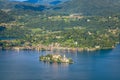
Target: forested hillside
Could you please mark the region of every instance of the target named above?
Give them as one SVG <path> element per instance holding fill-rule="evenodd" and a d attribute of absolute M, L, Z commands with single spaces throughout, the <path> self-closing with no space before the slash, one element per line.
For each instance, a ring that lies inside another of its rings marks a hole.
<path fill-rule="evenodd" d="M 120 12 L 120 7 L 119 9 L 120 5 L 119 6 L 120 2 L 119 0 L 98 0 L 100 1 L 96 0 L 71 0 L 73 1 L 69 1 L 59 6 L 63 6 L 60 8 L 62 8 L 61 11 L 63 11 L 73 13 L 82 13 L 84 15 L 110 15 L 115 14 Z"/>
<path fill-rule="evenodd" d="M 5 12 L 1 10 L 0 11 L 0 23 L 13 21 L 15 20 L 13 16 L 8 14 Z"/>
<path fill-rule="evenodd" d="M 66 2 L 63 4 L 58 5 L 60 6 L 48 6 L 44 5 L 27 3 L 21 2 L 11 2 L 3 1 L 1 0 L 2 3 L 8 3 L 4 5 L 1 5 L 0 6 L 2 6 L 0 12 L 0 48 L 3 49 L 10 49 L 14 47 L 18 47 L 18 48 L 22 47 L 22 49 L 42 49 L 46 50 L 54 48 L 61 49 L 72 48 L 70 49 L 88 50 L 109 49 L 113 48 L 118 44 L 120 43 L 120 21 L 119 4 L 118 6 L 119 2 L 118 0 L 99 0 L 101 1 L 95 0 L 75 0 Z"/>

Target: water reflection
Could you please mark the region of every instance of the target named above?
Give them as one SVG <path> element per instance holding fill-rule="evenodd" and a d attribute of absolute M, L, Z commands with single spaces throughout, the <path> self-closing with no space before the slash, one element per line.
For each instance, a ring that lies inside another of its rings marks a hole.
<path fill-rule="evenodd" d="M 71 64 L 65 63 L 54 63 L 44 62 L 44 66 L 48 68 L 51 68 L 55 71 L 63 70 L 64 69 L 68 69 L 68 66 Z"/>
<path fill-rule="evenodd" d="M 69 72 L 69 64 L 63 63 L 60 64 L 56 63 L 51 63 L 53 64 L 49 63 L 43 63 L 44 65 L 45 73 L 49 73 L 49 74 L 44 76 L 47 76 L 45 78 L 52 80 L 64 80 L 60 78 L 64 78 L 63 77 L 65 78 L 68 76 Z M 65 77 L 63 76 L 67 76 Z"/>
<path fill-rule="evenodd" d="M 86 51 L 80 52 L 74 52 L 60 51 L 56 52 L 50 51 L 39 51 L 41 52 L 30 50 L 19 50 L 21 51 L 4 50 L 0 51 L 0 80 L 120 80 L 120 75 L 119 77 L 120 71 L 119 69 L 120 65 L 120 46 L 119 46 L 112 50 L 103 50 L 91 52 L 84 52 Z M 57 54 L 66 55 L 66 57 L 70 57 L 73 59 L 75 63 L 73 64 L 68 64 L 60 63 L 62 64 L 55 63 L 49 64 L 51 63 L 45 63 L 41 61 L 39 61 L 39 56 L 41 55 L 50 54 Z"/>

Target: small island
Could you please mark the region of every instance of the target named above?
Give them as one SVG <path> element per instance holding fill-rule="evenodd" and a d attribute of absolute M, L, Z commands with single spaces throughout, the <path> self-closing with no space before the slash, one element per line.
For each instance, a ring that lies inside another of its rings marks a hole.
<path fill-rule="evenodd" d="M 43 55 L 39 57 L 39 60 L 42 61 L 47 62 L 54 63 L 58 62 L 56 63 L 69 63 L 69 64 L 73 63 L 73 60 L 71 58 L 67 58 L 64 54 L 64 56 L 57 54 L 48 54 L 44 56 Z"/>

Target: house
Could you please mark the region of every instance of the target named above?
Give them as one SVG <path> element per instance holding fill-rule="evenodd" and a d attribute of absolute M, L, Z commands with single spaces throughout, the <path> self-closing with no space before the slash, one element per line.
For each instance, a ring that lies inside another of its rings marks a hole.
<path fill-rule="evenodd" d="M 60 55 L 56 54 L 52 56 L 55 60 L 55 57 L 57 59 L 61 57 Z"/>
<path fill-rule="evenodd" d="M 68 15 L 71 17 L 69 18 L 78 18 L 79 19 L 84 17 L 80 15 L 82 14 L 75 13 L 73 14 Z"/>

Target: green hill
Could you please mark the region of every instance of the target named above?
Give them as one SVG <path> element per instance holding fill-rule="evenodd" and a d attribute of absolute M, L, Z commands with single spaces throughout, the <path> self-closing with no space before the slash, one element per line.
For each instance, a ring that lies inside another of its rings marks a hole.
<path fill-rule="evenodd" d="M 20 9 L 24 10 L 39 11 L 46 11 L 50 13 L 51 12 L 55 12 L 59 13 L 57 12 L 69 13 L 67 14 L 72 13 L 80 13 L 84 15 L 100 15 L 104 16 L 108 15 L 119 14 L 120 12 L 120 7 L 119 9 L 120 5 L 119 6 L 120 2 L 119 0 L 98 0 L 100 1 L 96 0 L 70 0 L 66 2 L 62 3 L 59 5 L 54 6 L 50 5 L 40 5 L 32 4 L 24 2 L 10 2 L 7 0 L 0 0 L 0 9 L 2 8 L 6 9 L 11 8 L 12 10 L 15 9 L 19 10 Z"/>
<path fill-rule="evenodd" d="M 61 11 L 71 13 L 82 13 L 84 15 L 110 15 L 115 14 L 120 12 L 120 7 L 119 9 L 120 5 L 119 6 L 120 2 L 119 0 L 98 0 L 100 1 L 96 0 L 73 0 L 71 1 L 65 2 L 65 3 L 58 6 L 61 6 Z"/>
<path fill-rule="evenodd" d="M 41 50 L 49 49 L 49 48 L 45 46 L 51 46 L 59 48 L 61 47 L 66 48 L 85 50 L 89 50 L 104 49 L 114 48 L 116 45 L 120 43 L 120 16 L 119 12 L 120 12 L 119 8 L 119 4 L 120 2 L 117 0 L 99 0 L 101 1 L 95 0 L 74 0 L 66 2 L 57 6 L 49 6 L 34 4 L 22 2 L 9 2 L 5 1 L 5 2 L 0 0 L 0 29 L 0 36 L 1 40 L 0 41 L 0 45 L 3 49 L 10 48 L 18 46 L 19 47 L 24 47 L 24 49 L 37 49 Z M 79 13 L 84 15 L 79 15 Z M 43 45 L 43 47 L 40 46 Z M 14 40 L 9 40 L 12 39 Z"/>

